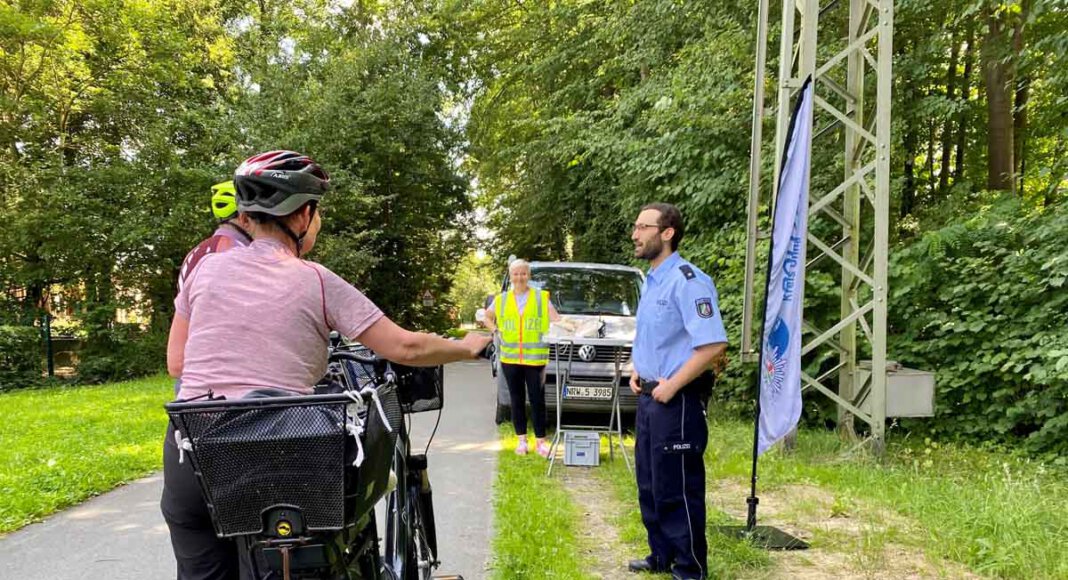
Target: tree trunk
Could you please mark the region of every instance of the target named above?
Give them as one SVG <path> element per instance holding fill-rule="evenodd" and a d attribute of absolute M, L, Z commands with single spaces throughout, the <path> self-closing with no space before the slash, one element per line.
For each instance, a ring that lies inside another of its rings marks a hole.
<path fill-rule="evenodd" d="M 938 191 L 943 194 L 947 191 L 949 184 L 949 178 L 951 171 L 951 158 L 953 146 L 953 115 L 947 115 L 942 127 L 941 144 L 941 167 L 939 174 Z M 946 89 L 945 93 L 947 102 L 953 102 L 955 98 L 955 93 L 957 81 L 957 72 L 961 40 L 954 30 L 951 36 L 952 45 L 950 59 L 947 72 Z"/>
<path fill-rule="evenodd" d="M 903 142 L 905 151 L 904 172 L 904 184 L 902 192 L 902 200 L 900 208 L 900 217 L 908 216 L 914 209 L 916 196 L 915 167 L 916 149 L 917 141 L 915 128 L 906 123 L 906 127 Z"/>
<path fill-rule="evenodd" d="M 931 121 L 928 126 L 927 156 L 925 166 L 928 181 L 928 185 L 927 189 L 929 193 L 933 194 L 936 186 L 935 167 L 935 157 L 937 134 L 937 123 Z"/>
<path fill-rule="evenodd" d="M 1013 127 L 1014 131 L 1014 168 L 1016 179 L 1016 190 L 1019 195 L 1024 196 L 1024 184 L 1026 164 L 1026 149 L 1028 114 L 1027 108 L 1031 81 L 1029 74 L 1019 72 L 1015 87 Z M 1025 25 L 1030 9 L 1031 0 L 1021 0 L 1021 10 L 1014 28 L 1013 41 L 1013 60 L 1019 64 L 1024 48 L 1024 41 Z"/>
<path fill-rule="evenodd" d="M 987 162 L 988 168 L 987 189 L 1014 192 L 1015 182 L 1013 176 L 1015 165 L 1013 157 L 1015 149 L 1013 135 L 1014 124 L 1013 111 L 1013 73 L 1011 60 L 1007 58 L 1008 53 L 1005 44 L 1008 39 L 1005 34 L 1007 28 L 1004 16 L 992 13 L 988 10 L 986 16 L 988 31 L 984 41 L 982 53 L 984 83 L 987 96 Z"/>
<path fill-rule="evenodd" d="M 45 287 L 42 282 L 35 280 L 28 285 L 27 290 L 26 301 L 23 310 L 20 314 L 21 319 L 20 324 L 31 324 L 38 320 L 47 309 Z"/>
<path fill-rule="evenodd" d="M 968 131 L 968 124 L 969 118 L 968 111 L 971 94 L 971 77 L 976 56 L 975 45 L 975 28 L 974 21 L 969 21 L 966 49 L 963 55 L 964 68 L 960 82 L 961 110 L 958 116 L 956 140 L 955 163 L 953 174 L 953 179 L 956 184 L 963 179 L 966 160 L 965 149 Z"/>
<path fill-rule="evenodd" d="M 1014 152 L 1014 159 L 1016 163 L 1015 173 L 1017 177 L 1017 192 L 1021 197 L 1024 193 L 1024 182 L 1026 171 L 1026 148 L 1028 133 L 1028 125 L 1027 104 L 1029 99 L 1030 77 L 1022 77 L 1018 82 L 1015 95 L 1014 134 L 1014 143 L 1016 148 Z"/>

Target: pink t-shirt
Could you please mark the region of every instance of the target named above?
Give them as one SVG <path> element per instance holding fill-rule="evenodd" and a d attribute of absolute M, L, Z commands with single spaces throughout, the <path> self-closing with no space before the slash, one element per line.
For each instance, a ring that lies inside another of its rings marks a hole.
<path fill-rule="evenodd" d="M 260 239 L 245 247 L 236 247 L 226 252 L 205 256 L 175 299 L 176 313 L 189 319 L 189 333 L 186 345 L 179 398 L 189 398 L 205 394 L 210 389 L 215 395 L 235 399 L 261 387 L 291 391 L 295 394 L 308 394 L 326 371 L 329 331 L 334 330 L 347 337 L 356 338 L 384 315 L 381 310 L 359 291 L 322 265 L 298 259 L 281 243 L 271 239 Z"/>

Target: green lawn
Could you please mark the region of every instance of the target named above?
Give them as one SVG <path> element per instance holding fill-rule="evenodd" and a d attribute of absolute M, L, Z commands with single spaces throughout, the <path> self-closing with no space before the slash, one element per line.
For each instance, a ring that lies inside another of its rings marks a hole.
<path fill-rule="evenodd" d="M 57 387 L 0 394 L 0 533 L 9 532 L 50 514 L 161 468 L 161 446 L 168 420 L 161 406 L 173 396 L 173 380 L 162 375 L 130 382 L 86 387 Z"/>
<path fill-rule="evenodd" d="M 514 454 L 516 439 L 509 425 L 501 428 L 502 447 L 498 459 L 498 470 L 494 486 L 495 532 L 493 543 L 492 577 L 503 580 L 519 580 L 553 578 L 578 580 L 591 577 L 584 571 L 587 567 L 582 557 L 577 532 L 581 527 L 580 513 L 570 500 L 557 475 L 546 477 L 547 462 L 535 453 L 520 457 Z"/>
<path fill-rule="evenodd" d="M 1006 452 L 891 438 L 886 457 L 880 462 L 862 452 L 854 453 L 832 433 L 802 430 L 796 452 L 771 451 L 760 460 L 760 521 L 804 533 L 814 549 L 804 554 L 769 554 L 716 534 L 713 527 L 743 516 L 753 428 L 749 422 L 712 418 L 708 453 L 710 567 L 713 577 L 783 577 L 805 569 L 818 572 L 895 568 L 905 553 L 902 574 L 954 577 L 968 571 L 984 576 L 1012 578 L 1068 578 L 1068 552 L 1063 549 L 1068 534 L 1068 477 L 1064 468 L 1052 468 Z M 59 387 L 0 394 L 0 530 L 2 534 L 160 468 L 160 446 L 167 419 L 161 405 L 171 398 L 172 380 L 160 376 L 137 381 L 89 387 Z M 600 549 L 585 536 L 588 519 L 576 505 L 561 476 L 545 477 L 545 461 L 534 455 L 516 457 L 510 429 L 504 427 L 494 497 L 496 533 L 493 542 L 493 575 L 501 579 L 590 578 Z M 620 461 L 606 461 L 591 472 L 612 494 L 601 515 L 618 530 L 617 552 L 640 557 L 645 549 L 633 478 Z"/>
<path fill-rule="evenodd" d="M 903 522 L 886 527 L 889 541 L 920 548 L 932 558 L 959 562 L 981 575 L 1018 578 L 1068 578 L 1068 551 L 1064 550 L 1068 531 L 1068 480 L 1065 469 L 1054 469 L 1008 453 L 926 441 L 914 442 L 890 439 L 886 460 L 879 462 L 862 453 L 846 460 L 841 456 L 846 448 L 836 435 L 824 431 L 804 431 L 795 453 L 771 452 L 760 459 L 761 487 L 770 490 L 793 484 L 815 485 L 834 494 L 832 510 L 859 511 L 868 506 L 903 517 Z M 752 426 L 737 421 L 712 421 L 709 476 L 748 479 Z"/>
<path fill-rule="evenodd" d="M 749 483 L 753 431 L 751 422 L 712 418 L 707 451 L 709 578 L 865 577 L 878 572 L 886 577 L 941 578 L 980 577 L 1007 578 L 1068 578 L 1068 477 L 1065 469 L 1046 466 L 1013 453 L 892 436 L 885 456 L 879 460 L 822 430 L 802 430 L 796 451 L 787 453 L 777 449 L 760 458 L 758 521 L 807 538 L 813 549 L 801 552 L 766 552 L 717 532 L 717 526 L 743 523 Z M 599 576 L 597 570 L 626 576 L 622 563 L 627 558 L 639 558 L 647 552 L 634 479 L 621 460 L 608 461 L 607 439 L 601 439 L 601 466 L 596 468 L 567 468 L 546 478 L 544 461 L 513 455 L 514 437 L 504 435 L 496 489 L 497 533 L 493 546 L 496 578 L 587 578 Z M 569 470 L 583 470 L 611 494 L 591 509 L 588 495 L 567 487 Z M 592 529 L 597 520 L 608 522 L 615 534 Z M 609 535 L 614 545 L 603 545 Z"/>

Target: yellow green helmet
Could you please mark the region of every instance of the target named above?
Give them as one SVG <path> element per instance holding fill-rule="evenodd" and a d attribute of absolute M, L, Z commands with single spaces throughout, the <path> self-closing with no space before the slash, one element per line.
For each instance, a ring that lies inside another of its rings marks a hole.
<path fill-rule="evenodd" d="M 212 186 L 211 208 L 214 215 L 217 219 L 224 221 L 236 217 L 238 210 L 236 195 L 236 190 L 233 181 L 226 181 Z"/>

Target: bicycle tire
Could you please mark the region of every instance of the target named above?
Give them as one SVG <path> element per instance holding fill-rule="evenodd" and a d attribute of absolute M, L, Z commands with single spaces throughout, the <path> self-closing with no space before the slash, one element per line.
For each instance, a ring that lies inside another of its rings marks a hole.
<path fill-rule="evenodd" d="M 431 541 L 431 534 L 436 535 L 431 518 L 433 514 L 424 514 L 420 491 L 421 472 L 407 473 L 406 480 L 388 495 L 386 510 L 385 552 L 384 563 L 393 577 L 399 580 L 430 580 L 437 563 L 436 554 L 436 536 Z"/>
<path fill-rule="evenodd" d="M 407 496 L 408 491 L 405 455 L 407 453 L 402 442 L 399 438 L 394 455 L 394 472 L 398 480 L 394 489 L 387 494 L 385 536 L 383 560 L 385 568 L 398 580 L 408 580 L 411 567 L 410 525 L 406 520 L 410 519 Z"/>
<path fill-rule="evenodd" d="M 404 580 L 431 580 L 433 572 L 435 557 L 428 543 L 422 512 L 418 485 L 411 485 L 408 494 L 410 499 L 408 504 L 410 528 L 407 569 Z"/>
<path fill-rule="evenodd" d="M 436 561 L 438 549 L 434 511 L 433 505 L 432 488 L 429 481 L 428 471 L 424 470 L 418 473 L 417 479 L 420 483 L 417 497 L 421 514 L 419 520 L 432 555 Z"/>

